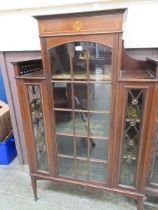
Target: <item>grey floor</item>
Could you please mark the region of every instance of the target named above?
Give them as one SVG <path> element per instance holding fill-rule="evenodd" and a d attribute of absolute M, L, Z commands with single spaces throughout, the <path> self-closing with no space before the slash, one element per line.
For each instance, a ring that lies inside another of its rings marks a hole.
<path fill-rule="evenodd" d="M 38 194 L 39 200 L 35 202 L 33 198 L 33 195 L 27 166 L 20 166 L 16 158 L 10 165 L 6 166 L 0 165 L 0 210 L 62 210 L 136 210 L 134 202 L 130 201 L 126 198 L 119 195 L 93 190 L 67 185 L 60 184 L 47 181 L 38 181 Z"/>

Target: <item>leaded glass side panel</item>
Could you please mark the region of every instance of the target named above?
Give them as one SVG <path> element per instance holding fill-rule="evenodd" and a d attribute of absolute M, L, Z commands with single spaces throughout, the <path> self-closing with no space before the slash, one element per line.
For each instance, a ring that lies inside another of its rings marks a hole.
<path fill-rule="evenodd" d="M 152 165 L 150 180 L 150 183 L 158 184 L 158 109 L 157 112 L 155 119 L 155 123 L 154 134 L 154 144 L 153 151 L 152 156 L 153 154 Z"/>
<path fill-rule="evenodd" d="M 43 109 L 42 105 L 41 94 L 40 85 L 28 85 L 27 87 L 29 100 L 31 116 L 32 120 L 33 135 L 34 135 L 35 144 L 37 159 L 37 169 L 45 171 L 48 171 L 48 165 L 47 148 L 45 138 L 45 131 L 43 115 Z"/>
<path fill-rule="evenodd" d="M 136 173 L 137 165 L 138 155 L 140 140 L 141 125 L 142 121 L 142 116 L 144 105 L 144 90 L 140 89 L 127 89 L 126 92 L 126 106 L 124 124 L 124 130 L 122 146 L 122 154 L 120 172 L 120 184 L 132 186 L 136 185 L 135 184 Z"/>

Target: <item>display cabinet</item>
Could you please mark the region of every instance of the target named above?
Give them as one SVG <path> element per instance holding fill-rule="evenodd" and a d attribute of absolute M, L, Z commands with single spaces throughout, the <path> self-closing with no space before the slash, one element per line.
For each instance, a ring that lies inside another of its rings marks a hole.
<path fill-rule="evenodd" d="M 30 168 L 30 172 L 35 199 L 37 199 L 37 192 L 36 181 L 42 179 L 51 180 L 106 190 L 109 192 L 119 193 L 137 201 L 137 209 L 142 210 L 144 196 L 147 191 L 145 187 L 154 182 L 157 186 L 157 118 L 156 104 L 157 100 L 157 73 L 150 58 L 146 61 L 139 61 L 128 57 L 123 48 L 122 37 L 122 26 L 125 14 L 125 9 L 120 10 L 92 12 L 73 14 L 41 16 L 35 18 L 38 20 L 41 44 L 42 60 L 27 61 L 14 63 L 15 75 L 23 121 L 27 151 Z M 147 184 L 150 161 L 153 162 L 151 171 L 150 180 Z M 151 160 L 149 156 L 153 144 L 155 144 L 153 155 Z M 154 132 L 153 140 L 150 139 Z"/>

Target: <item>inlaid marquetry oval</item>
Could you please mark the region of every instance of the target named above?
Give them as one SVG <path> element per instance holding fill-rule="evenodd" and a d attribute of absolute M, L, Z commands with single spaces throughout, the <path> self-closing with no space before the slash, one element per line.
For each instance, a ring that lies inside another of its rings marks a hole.
<path fill-rule="evenodd" d="M 83 25 L 81 21 L 77 20 L 75 22 L 74 20 L 73 26 L 73 30 L 78 31 L 80 31 L 83 27 Z"/>

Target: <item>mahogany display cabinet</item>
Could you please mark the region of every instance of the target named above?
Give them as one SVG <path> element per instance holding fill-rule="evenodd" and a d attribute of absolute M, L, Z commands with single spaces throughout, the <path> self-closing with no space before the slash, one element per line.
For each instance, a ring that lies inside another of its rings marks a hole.
<path fill-rule="evenodd" d="M 158 96 L 157 61 L 149 58 L 145 61 L 134 60 L 128 56 L 123 48 L 122 35 L 122 26 L 126 10 L 121 8 L 120 10 L 104 11 L 59 15 L 39 16 L 35 18 L 38 20 L 41 46 L 42 60 L 38 60 L 26 61 L 14 63 L 15 77 L 17 86 L 25 136 L 30 172 L 35 199 L 37 199 L 37 193 L 36 180 L 51 180 L 95 188 L 121 194 L 137 201 L 137 210 L 143 210 L 144 196 L 157 196 L 158 188 L 158 141 L 157 137 L 158 121 Z"/>

